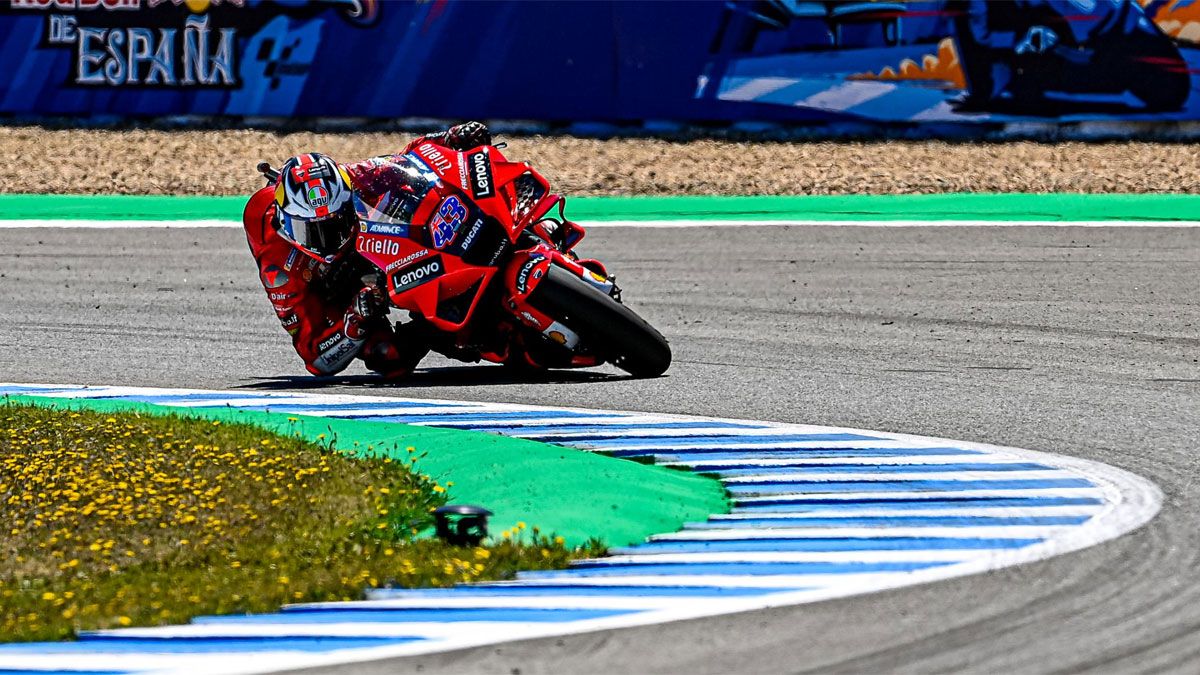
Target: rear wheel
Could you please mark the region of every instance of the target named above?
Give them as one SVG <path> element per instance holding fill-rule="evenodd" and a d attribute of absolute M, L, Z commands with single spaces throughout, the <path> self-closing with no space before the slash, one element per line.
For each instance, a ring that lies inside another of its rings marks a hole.
<path fill-rule="evenodd" d="M 656 377 L 666 371 L 671 361 L 671 350 L 665 338 L 647 322 L 628 308 L 563 268 L 551 265 L 545 277 L 527 299 L 533 307 L 564 324 L 578 334 L 582 342 L 605 360 L 637 377 Z"/>

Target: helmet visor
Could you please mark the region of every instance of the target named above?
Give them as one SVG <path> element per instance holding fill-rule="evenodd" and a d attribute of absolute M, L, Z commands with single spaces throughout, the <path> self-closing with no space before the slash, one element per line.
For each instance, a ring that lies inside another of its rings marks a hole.
<path fill-rule="evenodd" d="M 349 209 L 344 209 L 328 217 L 317 219 L 309 219 L 291 216 L 281 211 L 281 229 L 286 236 L 299 246 L 321 257 L 329 257 L 339 252 L 354 235 L 354 227 L 357 221 L 353 207 L 348 203 Z"/>

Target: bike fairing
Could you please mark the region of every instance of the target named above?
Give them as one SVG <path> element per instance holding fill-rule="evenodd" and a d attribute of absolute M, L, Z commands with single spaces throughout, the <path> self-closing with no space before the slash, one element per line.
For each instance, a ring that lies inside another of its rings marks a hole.
<path fill-rule="evenodd" d="M 432 280 L 444 274 L 444 268 L 441 256 L 434 256 L 428 260 L 422 261 L 396 271 L 391 278 L 396 292 L 402 292 Z"/>
<path fill-rule="evenodd" d="M 417 247 L 414 253 L 398 258 L 403 262 L 431 251 L 443 251 L 451 257 L 436 256 L 411 265 L 374 257 L 373 263 L 387 271 L 393 305 L 426 315 L 426 319 L 444 332 L 472 338 L 466 324 L 490 285 L 493 272 L 485 268 L 502 267 L 506 306 L 494 331 L 511 335 L 518 344 L 522 333 L 512 325 L 512 319 L 528 327 L 542 341 L 573 349 L 581 342 L 571 329 L 528 304 L 529 295 L 552 262 L 551 258 L 608 296 L 616 290 L 612 283 L 598 284 L 593 278 L 598 274 L 578 264 L 570 250 L 583 236 L 583 230 L 562 216 L 563 198 L 549 193 L 549 184 L 527 165 L 509 162 L 493 147 L 450 153 L 429 143 L 421 143 L 406 158 L 417 166 L 426 166 L 440 178 L 437 195 L 430 195 L 416 213 L 416 222 L 426 222 L 427 233 L 413 232 L 404 246 Z M 480 348 L 480 357 L 491 361 L 511 362 L 506 345 L 498 350 Z M 593 365 L 599 362 L 594 356 L 582 353 L 572 354 L 570 360 L 558 359 L 559 365 Z M 530 232 L 538 243 L 527 241 L 510 257 L 504 259 L 521 232 Z M 443 315 L 441 309 L 447 294 L 461 301 L 459 307 Z M 561 223 L 541 220 L 557 206 Z M 510 188 L 503 201 L 495 201 L 497 188 L 505 184 Z M 367 206 L 359 215 L 371 221 L 380 217 Z M 436 291 L 418 290 L 436 280 Z M 603 273 L 603 264 L 590 260 L 591 267 Z M 507 173 L 507 182 L 494 173 L 499 169 Z M 466 193 L 481 195 L 475 202 Z M 525 349 L 541 345 L 522 344 Z"/>

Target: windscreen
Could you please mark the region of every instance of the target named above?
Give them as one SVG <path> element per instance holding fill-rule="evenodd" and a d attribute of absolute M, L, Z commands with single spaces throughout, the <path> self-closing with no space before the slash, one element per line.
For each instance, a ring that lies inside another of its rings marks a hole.
<path fill-rule="evenodd" d="M 424 198 L 439 182 L 437 175 L 419 159 L 411 155 L 395 155 L 370 159 L 370 166 L 354 180 L 361 190 L 355 190 L 355 206 L 359 219 L 369 227 L 373 224 L 379 227 L 404 228 L 405 232 L 393 231 L 388 234 L 404 235 L 412 221 L 413 215 Z M 366 199 L 359 195 L 360 191 L 366 194 Z"/>

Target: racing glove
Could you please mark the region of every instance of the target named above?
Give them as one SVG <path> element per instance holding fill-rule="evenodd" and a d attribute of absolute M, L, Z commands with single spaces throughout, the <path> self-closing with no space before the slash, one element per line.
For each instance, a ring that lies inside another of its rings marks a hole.
<path fill-rule="evenodd" d="M 443 143 L 449 148 L 461 151 L 483 145 L 491 145 L 492 137 L 486 125 L 477 121 L 471 121 L 453 126 L 446 131 L 439 134 L 431 134 L 429 138 Z"/>
<path fill-rule="evenodd" d="M 365 286 L 357 293 L 348 310 L 345 319 L 345 335 L 352 339 L 361 339 L 366 333 L 372 323 L 387 314 L 387 303 L 381 290 L 374 286 Z"/>

